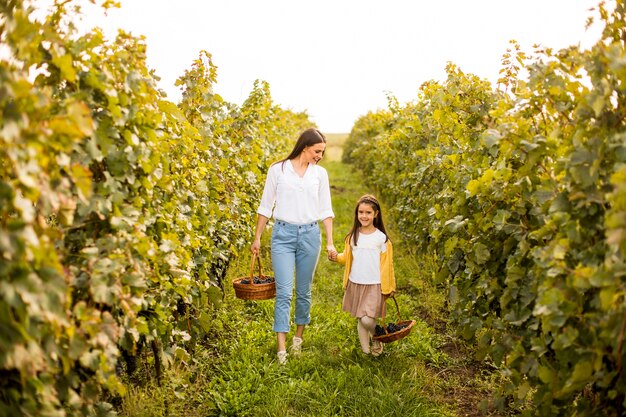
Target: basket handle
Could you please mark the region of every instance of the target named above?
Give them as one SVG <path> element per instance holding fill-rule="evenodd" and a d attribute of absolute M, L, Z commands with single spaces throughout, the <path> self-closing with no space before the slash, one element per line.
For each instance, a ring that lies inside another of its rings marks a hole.
<path fill-rule="evenodd" d="M 391 297 L 393 300 L 395 304 L 398 318 L 398 322 L 402 321 L 401 320 L 400 312 L 399 308 L 395 295 L 391 295 Z M 383 311 L 382 319 L 383 327 L 385 334 L 388 334 L 387 330 L 387 326 L 385 324 L 385 318 L 386 308 L 384 312 Z M 385 302 L 386 304 L 386 299 Z"/>
<path fill-rule="evenodd" d="M 262 279 L 262 269 L 260 256 L 258 256 L 253 251 L 251 260 L 250 277 L 250 283 L 254 285 L 261 285 L 259 284 L 255 284 L 254 281 L 254 268 L 255 260 L 257 261 L 259 273 L 259 279 Z"/>

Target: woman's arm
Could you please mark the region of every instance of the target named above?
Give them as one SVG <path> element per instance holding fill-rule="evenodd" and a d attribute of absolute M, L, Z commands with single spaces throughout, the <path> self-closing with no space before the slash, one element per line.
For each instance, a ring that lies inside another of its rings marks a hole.
<path fill-rule="evenodd" d="M 329 259 L 337 254 L 334 244 L 333 237 L 333 217 L 327 217 L 322 221 L 325 231 L 326 239 L 327 241 L 326 248 Z"/>
<path fill-rule="evenodd" d="M 269 168 L 265 182 L 260 204 L 257 210 L 257 221 L 254 240 L 251 246 L 251 251 L 258 256 L 261 244 L 260 242 L 262 234 L 269 219 L 272 215 L 273 209 L 275 203 L 277 183 L 277 172 L 276 163 Z"/>
<path fill-rule="evenodd" d="M 261 244 L 261 237 L 266 225 L 268 221 L 268 217 L 258 214 L 256 229 L 255 233 L 255 237 L 251 247 L 251 251 L 258 257 Z"/>

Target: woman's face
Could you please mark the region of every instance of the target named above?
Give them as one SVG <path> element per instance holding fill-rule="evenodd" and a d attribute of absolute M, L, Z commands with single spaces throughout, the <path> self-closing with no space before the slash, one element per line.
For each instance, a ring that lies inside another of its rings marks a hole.
<path fill-rule="evenodd" d="M 326 145 L 326 144 L 322 142 L 313 145 L 305 147 L 301 155 L 303 158 L 303 162 L 307 162 L 312 164 L 316 164 L 322 159 Z"/>

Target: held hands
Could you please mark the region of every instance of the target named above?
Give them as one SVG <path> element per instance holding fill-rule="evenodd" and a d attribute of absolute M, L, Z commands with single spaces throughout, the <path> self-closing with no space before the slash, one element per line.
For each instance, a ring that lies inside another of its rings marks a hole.
<path fill-rule="evenodd" d="M 333 244 L 328 244 L 327 247 L 328 259 L 331 261 L 336 262 L 338 253 Z"/>

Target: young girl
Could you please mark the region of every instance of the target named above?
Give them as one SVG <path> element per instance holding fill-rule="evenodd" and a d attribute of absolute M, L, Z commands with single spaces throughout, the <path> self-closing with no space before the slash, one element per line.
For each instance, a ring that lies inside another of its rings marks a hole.
<path fill-rule="evenodd" d="M 379 202 L 373 195 L 364 195 L 358 200 L 355 211 L 354 223 L 351 232 L 346 236 L 344 252 L 339 254 L 331 252 L 329 259 L 345 265 L 345 269 L 343 282 L 344 294 L 342 309 L 358 319 L 357 327 L 360 343 L 364 353 L 376 356 L 381 355 L 383 348 L 383 343 L 375 340 L 370 344 L 370 340 L 374 333 L 376 324 L 376 318 L 382 317 L 385 306 L 385 299 L 395 291 L 395 279 L 394 275 L 392 245 L 386 234 Z"/>

